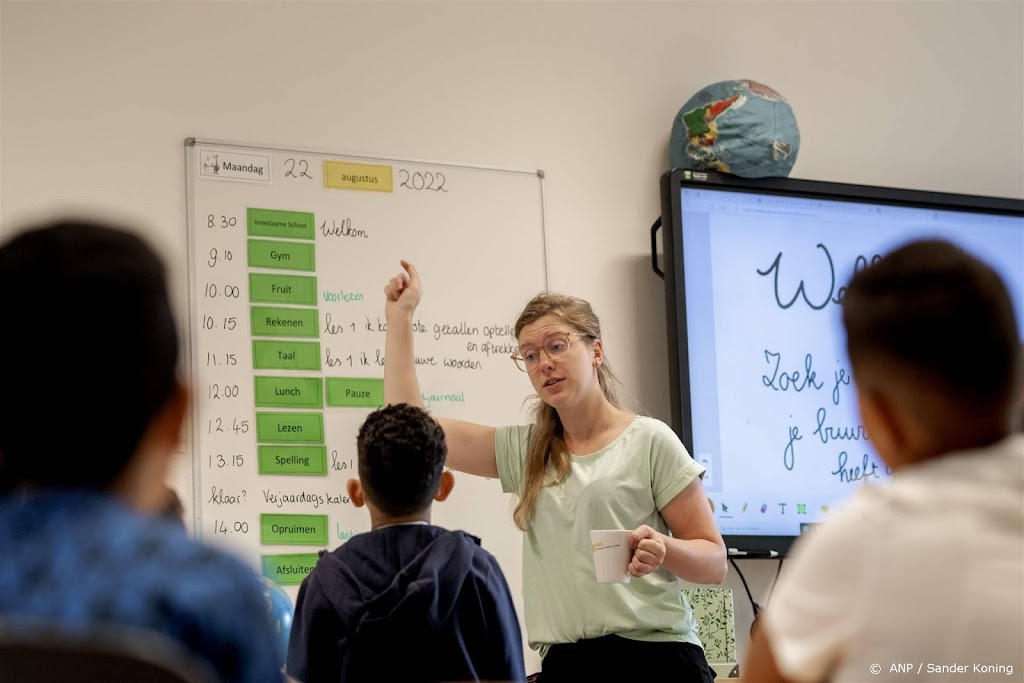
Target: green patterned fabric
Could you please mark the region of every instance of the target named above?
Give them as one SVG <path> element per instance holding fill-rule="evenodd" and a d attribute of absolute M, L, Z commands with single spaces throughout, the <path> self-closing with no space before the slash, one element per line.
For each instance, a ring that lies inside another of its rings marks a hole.
<path fill-rule="evenodd" d="M 690 587 L 682 589 L 691 607 L 697 625 L 700 639 L 703 644 L 707 661 L 711 663 L 731 663 L 736 661 L 735 623 L 732 590 L 728 588 L 695 588 Z"/>

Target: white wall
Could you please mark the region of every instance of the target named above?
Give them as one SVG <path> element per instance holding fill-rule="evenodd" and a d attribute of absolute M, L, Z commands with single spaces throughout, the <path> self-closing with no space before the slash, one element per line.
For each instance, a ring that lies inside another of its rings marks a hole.
<path fill-rule="evenodd" d="M 343 151 L 545 169 L 551 287 L 590 298 L 604 319 L 607 349 L 622 379 L 656 417 L 669 418 L 663 289 L 648 267 L 648 228 L 659 211 L 657 177 L 668 167 L 666 145 L 674 114 L 703 85 L 730 78 L 755 78 L 779 90 L 795 107 L 803 138 L 795 177 L 1024 198 L 1024 2 L 755 2 L 488 3 L 38 2 L 0 4 L 0 150 L 0 233 L 28 217 L 65 209 L 94 210 L 142 222 L 170 264 L 180 311 L 187 302 L 183 138 L 190 136 Z M 746 562 L 748 580 L 757 597 L 771 584 L 775 563 Z M 745 650 L 751 612 L 739 580 L 733 573 L 741 651 Z M 179 489 L 189 489 L 190 472 L 183 466 L 176 475 Z"/>

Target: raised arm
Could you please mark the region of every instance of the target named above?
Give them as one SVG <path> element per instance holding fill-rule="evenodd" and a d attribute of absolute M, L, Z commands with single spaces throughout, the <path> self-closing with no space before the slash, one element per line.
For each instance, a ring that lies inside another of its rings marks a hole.
<path fill-rule="evenodd" d="M 414 349 L 413 315 L 422 297 L 422 287 L 418 270 L 410 263 L 404 260 L 400 262 L 405 272 L 394 276 L 385 287 L 387 331 L 385 344 L 384 399 L 387 404 L 402 403 L 424 407 L 415 368 Z M 498 477 L 495 448 L 495 428 L 457 420 L 437 418 L 444 432 L 448 448 L 447 465 L 457 470 L 481 476 Z"/>
<path fill-rule="evenodd" d="M 385 315 L 387 322 L 387 330 L 385 344 L 384 399 L 386 404 L 405 403 L 423 408 L 423 403 L 414 364 L 413 316 L 423 294 L 418 272 L 413 265 L 403 260 L 401 263 L 406 272 L 394 276 L 385 287 Z"/>

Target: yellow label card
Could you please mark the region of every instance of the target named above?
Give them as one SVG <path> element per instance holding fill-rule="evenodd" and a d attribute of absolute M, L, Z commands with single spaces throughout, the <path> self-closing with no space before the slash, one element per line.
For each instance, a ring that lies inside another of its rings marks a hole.
<path fill-rule="evenodd" d="M 368 191 L 387 192 L 393 192 L 392 168 L 388 165 L 361 164 L 326 160 L 324 164 L 324 178 L 325 188 L 332 189 L 348 189 Z"/>

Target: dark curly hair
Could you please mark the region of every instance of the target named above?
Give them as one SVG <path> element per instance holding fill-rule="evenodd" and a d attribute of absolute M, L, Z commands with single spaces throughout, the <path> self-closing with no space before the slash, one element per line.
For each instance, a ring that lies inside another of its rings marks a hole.
<path fill-rule="evenodd" d="M 387 406 L 370 414 L 360 428 L 357 439 L 359 462 L 359 475 L 367 498 L 381 511 L 394 516 L 407 515 L 427 508 L 437 491 L 447 453 L 447 448 L 443 431 L 439 424 L 423 409 L 402 403 Z"/>

